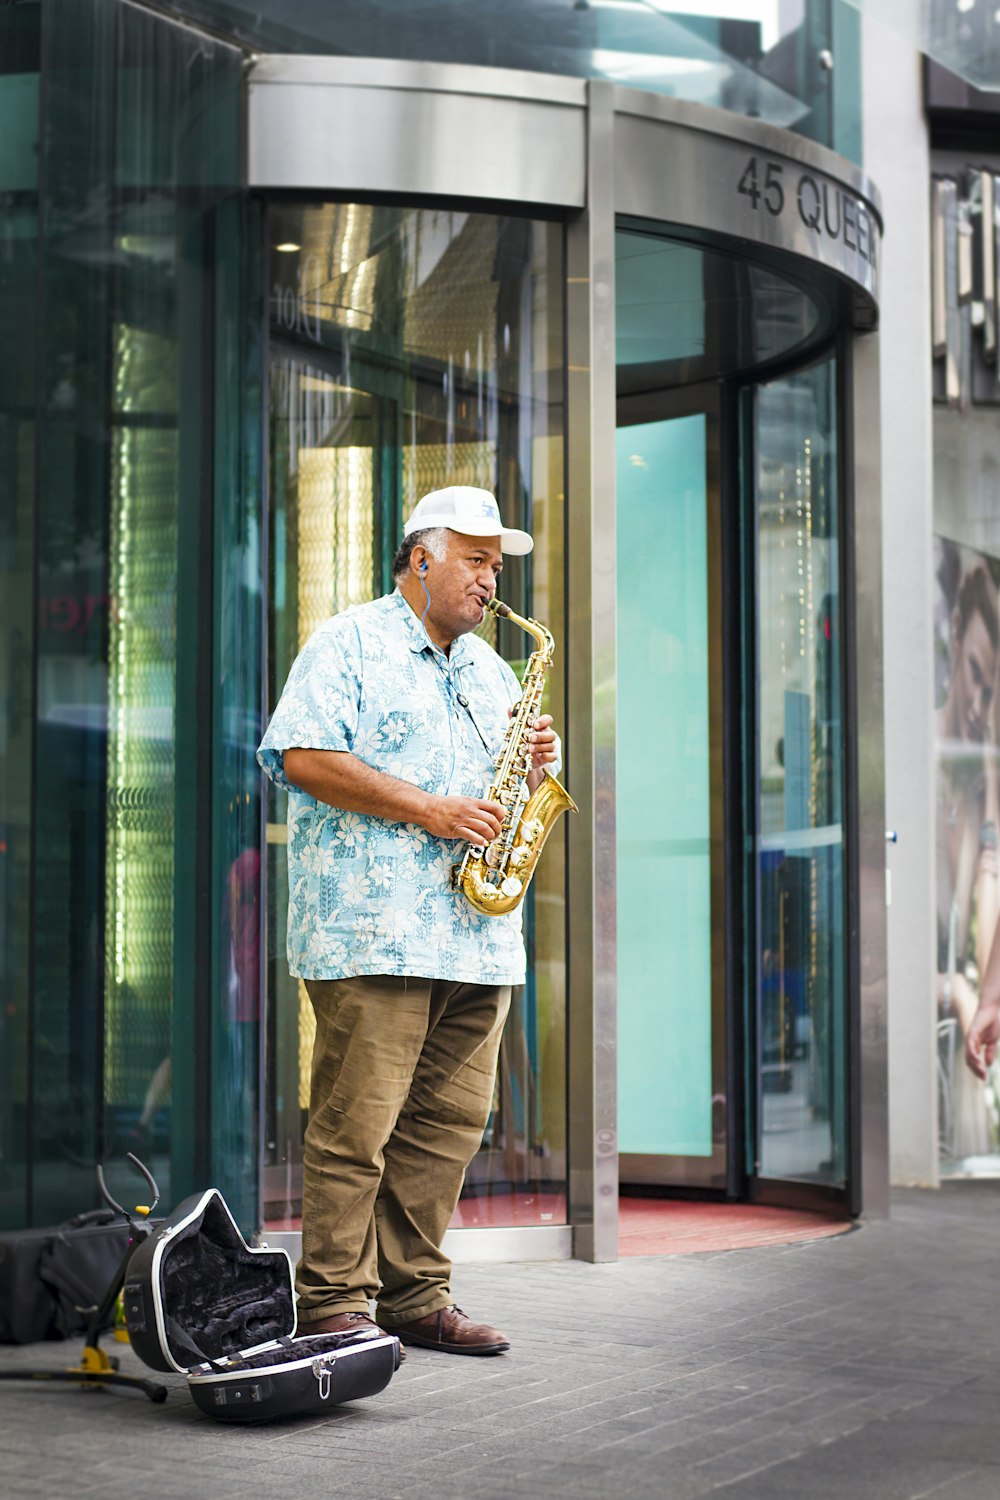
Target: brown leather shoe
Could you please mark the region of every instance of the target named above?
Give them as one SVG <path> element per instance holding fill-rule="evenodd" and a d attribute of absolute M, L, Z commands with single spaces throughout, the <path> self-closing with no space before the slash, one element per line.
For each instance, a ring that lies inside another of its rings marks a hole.
<path fill-rule="evenodd" d="M 357 1336 L 383 1336 L 383 1330 L 368 1316 L 359 1312 L 348 1311 L 331 1315 L 318 1321 L 301 1324 L 298 1331 L 300 1337 L 328 1333 L 347 1333 Z"/>
<path fill-rule="evenodd" d="M 472 1355 L 489 1355 L 502 1353 L 510 1348 L 509 1340 L 498 1330 L 488 1325 L 474 1323 L 458 1306 L 451 1306 L 412 1322 L 384 1330 L 397 1336 L 402 1342 L 445 1352 Z"/>

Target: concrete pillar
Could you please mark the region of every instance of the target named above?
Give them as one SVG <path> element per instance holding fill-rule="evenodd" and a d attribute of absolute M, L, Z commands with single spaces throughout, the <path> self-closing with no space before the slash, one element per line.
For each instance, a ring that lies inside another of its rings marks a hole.
<path fill-rule="evenodd" d="M 922 100 L 922 59 L 891 32 L 866 18 L 862 29 L 864 166 L 882 192 L 885 226 L 881 283 L 881 396 L 886 788 L 886 821 L 899 838 L 888 850 L 888 1010 L 890 1175 L 894 1183 L 938 1185 L 935 972 L 936 967 L 933 670 L 933 571 L 932 406 L 930 328 L 929 145 Z"/>

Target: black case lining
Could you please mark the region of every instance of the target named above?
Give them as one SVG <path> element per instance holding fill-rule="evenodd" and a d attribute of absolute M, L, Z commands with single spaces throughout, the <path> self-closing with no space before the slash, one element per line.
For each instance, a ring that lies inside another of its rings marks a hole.
<path fill-rule="evenodd" d="M 168 1326 L 167 1337 L 174 1360 L 184 1368 L 192 1366 L 192 1353 L 170 1337 L 169 1322 L 174 1322 L 208 1362 L 289 1334 L 294 1324 L 293 1298 L 287 1258 L 283 1253 L 251 1251 L 241 1239 L 219 1198 L 212 1198 L 200 1217 L 176 1233 L 163 1251 L 160 1264 L 161 1293 Z M 275 1362 L 274 1350 L 263 1362 Z"/>

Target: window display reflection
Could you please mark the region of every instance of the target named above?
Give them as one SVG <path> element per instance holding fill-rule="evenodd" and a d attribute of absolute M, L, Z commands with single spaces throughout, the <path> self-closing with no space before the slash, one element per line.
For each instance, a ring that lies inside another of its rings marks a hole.
<path fill-rule="evenodd" d="M 756 840 L 759 1175 L 842 1185 L 846 1176 L 845 1099 L 845 981 L 843 759 L 835 366 L 831 361 L 760 388 L 756 395 L 756 532 L 758 613 L 757 796 L 758 827 Z"/>
<path fill-rule="evenodd" d="M 562 564 L 562 229 L 550 224 L 460 212 L 337 204 L 272 209 L 268 231 L 270 500 L 269 711 L 305 639 L 328 615 L 391 590 L 390 566 L 403 523 L 421 494 L 455 482 L 496 491 L 506 525 L 530 527 L 537 542 L 529 564 L 517 564 L 505 574 L 503 595 L 515 610 L 543 618 L 562 646 L 565 641 Z M 563 838 L 551 838 L 526 902 L 530 981 L 514 999 L 503 1043 L 496 1097 L 482 1149 L 470 1168 L 455 1227 L 565 1221 L 565 970 Z M 303 1113 L 307 1102 L 314 1022 L 305 987 L 288 977 L 285 955 L 287 886 L 284 794 L 270 788 L 267 811 L 265 1223 L 296 1228 L 300 1204 Z M 491 620 L 481 628 L 520 674 L 526 648 L 523 633 Z M 545 710 L 562 713 L 562 681 L 549 681 Z"/>
<path fill-rule="evenodd" d="M 942 1171 L 997 1169 L 998 1127 L 998 1077 L 992 1067 L 984 1081 L 977 1078 L 964 1062 L 965 1039 L 977 1009 L 1000 908 L 998 881 L 998 780 L 996 692 L 1000 651 L 1000 608 L 997 589 L 1000 566 L 986 554 L 939 537 L 935 539 L 937 599 L 935 627 L 936 661 L 936 831 L 938 1123 Z"/>
<path fill-rule="evenodd" d="M 980 1079 L 969 1067 L 965 1054 L 970 1027 L 981 1014 L 989 953 L 996 946 L 1000 895 L 998 891 L 997 839 L 1000 767 L 997 692 L 1000 669 L 1000 524 L 997 508 L 996 412 L 988 406 L 934 406 L 934 660 L 936 771 L 936 1005 L 938 1144 L 942 1176 L 995 1176 L 1000 1174 L 1000 1078 L 994 1063 Z"/>

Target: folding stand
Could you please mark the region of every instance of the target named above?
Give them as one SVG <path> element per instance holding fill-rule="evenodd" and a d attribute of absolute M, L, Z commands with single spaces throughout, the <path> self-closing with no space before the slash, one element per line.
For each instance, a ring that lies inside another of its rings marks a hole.
<path fill-rule="evenodd" d="M 160 1198 L 153 1175 L 131 1151 L 126 1157 L 143 1176 L 151 1190 L 152 1203 L 135 1207 L 134 1216 L 114 1199 L 107 1187 L 101 1165 L 96 1168 L 98 1189 L 105 1202 L 126 1220 L 129 1228 L 129 1242 L 121 1262 L 101 1301 L 90 1313 L 80 1364 L 59 1370 L 33 1369 L 0 1372 L 0 1380 L 60 1381 L 98 1388 L 113 1385 L 134 1387 L 143 1391 L 152 1402 L 159 1403 L 166 1401 L 167 1389 L 143 1377 L 119 1374 L 119 1360 L 100 1347 L 100 1339 L 106 1324 L 113 1316 L 113 1309 L 124 1284 L 127 1267 L 135 1248 L 151 1234 L 148 1219 Z"/>

